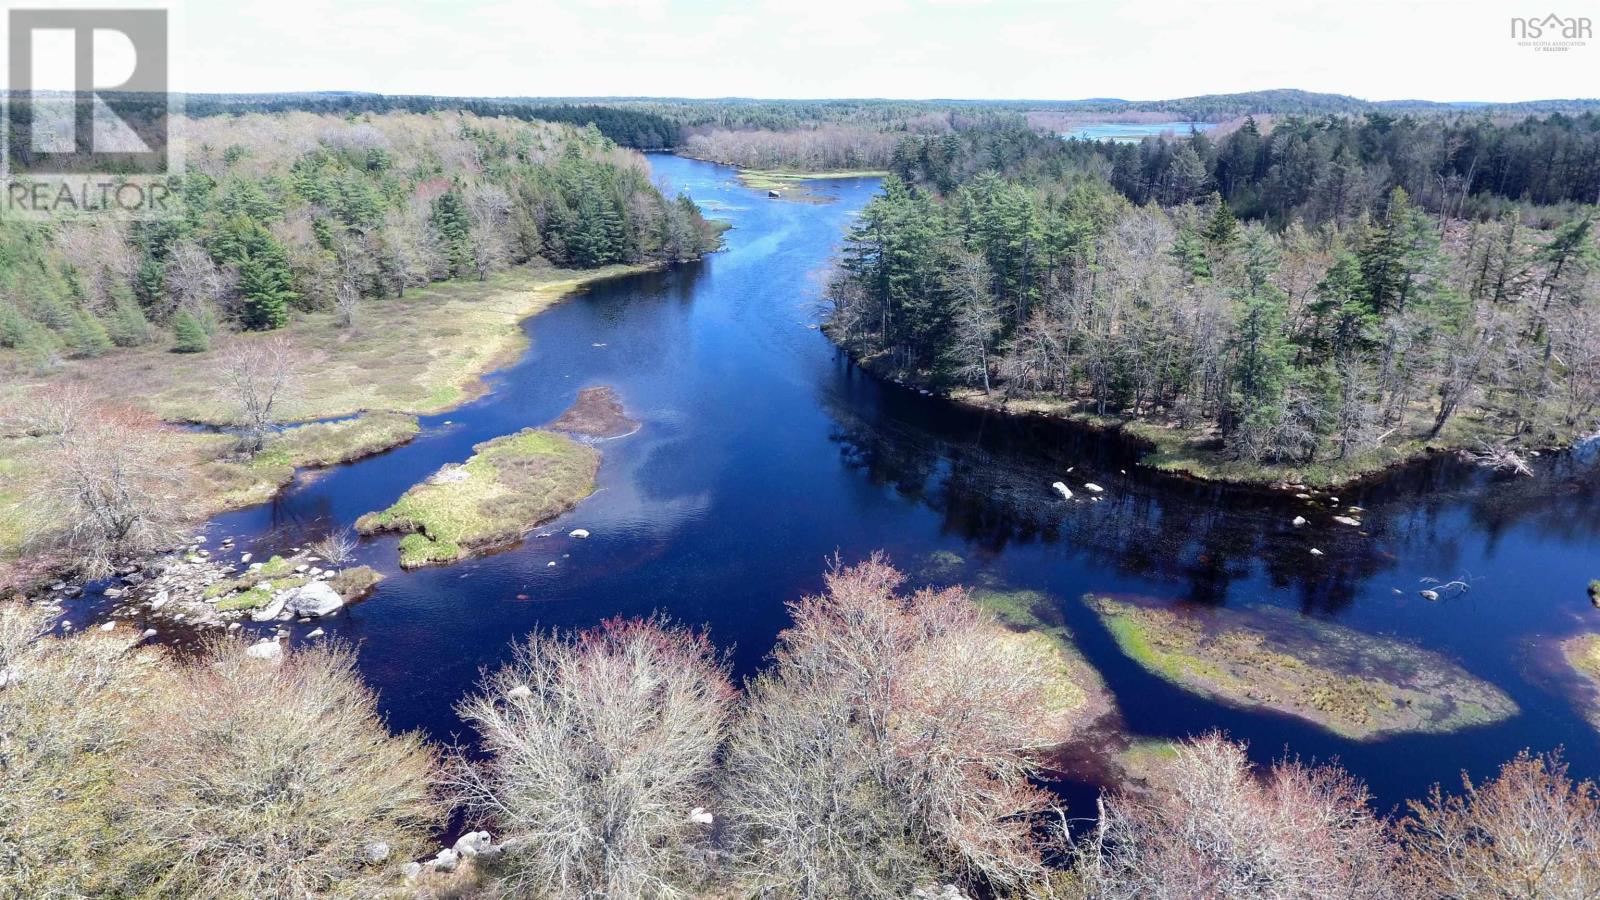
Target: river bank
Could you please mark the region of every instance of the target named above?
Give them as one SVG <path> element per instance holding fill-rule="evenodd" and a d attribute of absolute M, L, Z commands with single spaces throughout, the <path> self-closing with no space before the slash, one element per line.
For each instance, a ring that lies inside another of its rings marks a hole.
<path fill-rule="evenodd" d="M 1134 414 L 1097 413 L 1090 401 L 1035 395 L 1014 395 L 1003 389 L 951 388 L 937 386 L 906 372 L 889 369 L 836 342 L 849 359 L 867 373 L 890 384 L 976 410 L 1069 423 L 1075 427 L 1125 435 L 1145 447 L 1137 464 L 1158 471 L 1212 483 L 1301 491 L 1309 487 L 1322 490 L 1346 489 L 1432 456 L 1472 450 L 1493 442 L 1494 436 L 1467 414 L 1456 415 L 1438 437 L 1429 438 L 1414 420 L 1403 424 L 1377 448 L 1348 458 L 1298 463 L 1256 462 L 1229 454 L 1214 429 L 1185 428 L 1175 421 Z M 1571 448 L 1543 445 L 1520 448 L 1530 458 Z"/>
<path fill-rule="evenodd" d="M 445 413 L 484 394 L 483 376 L 526 353 L 529 339 L 520 323 L 581 289 L 606 280 L 661 269 L 659 262 L 584 270 L 523 267 L 484 280 L 443 282 L 408 292 L 407 296 L 365 304 L 354 328 L 337 328 L 331 313 L 307 313 L 274 334 L 286 341 L 293 363 L 292 384 L 279 406 L 283 421 L 313 423 L 290 428 L 272 438 L 263 452 L 247 458 L 237 455 L 231 434 L 177 428 L 168 437 L 175 451 L 172 462 L 186 490 L 178 498 L 194 521 L 265 502 L 291 482 L 297 470 L 346 463 L 389 450 L 417 436 L 416 415 Z M 119 351 L 101 359 L 72 362 L 56 375 L 17 384 L 9 400 L 20 405 L 57 385 L 71 382 L 102 398 L 125 398 L 170 423 L 224 427 L 235 415 L 221 382 L 223 345 L 203 354 L 176 354 L 156 346 Z M 51 526 L 28 515 L 25 506 L 42 489 L 51 450 L 45 437 L 18 429 L 0 436 L 0 587 L 24 588 L 52 581 L 69 561 L 44 558 L 24 560 L 26 535 Z M 234 340 L 261 341 L 269 335 L 245 333 Z M 15 370 L 19 361 L 0 360 Z M 131 397 L 127 385 L 141 386 Z"/>

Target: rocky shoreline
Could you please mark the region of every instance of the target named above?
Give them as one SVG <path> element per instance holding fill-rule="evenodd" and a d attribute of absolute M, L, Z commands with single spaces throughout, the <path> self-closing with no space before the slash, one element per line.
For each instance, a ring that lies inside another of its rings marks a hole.
<path fill-rule="evenodd" d="M 365 598 L 383 577 L 367 566 L 343 566 L 326 561 L 308 548 L 291 548 L 289 555 L 254 561 L 250 552 L 238 551 L 233 538 L 224 538 L 215 550 L 206 549 L 198 536 L 182 547 L 138 561 L 124 559 L 97 594 L 112 602 L 109 611 L 96 614 L 107 626 L 126 619 L 166 622 L 187 630 L 236 631 L 246 623 L 309 621 L 337 614 L 344 607 Z M 32 599 L 64 616 L 59 623 L 63 631 L 81 630 L 87 623 L 72 620 L 65 603 L 85 596 L 88 584 L 60 580 Z M 158 636 L 160 628 L 145 629 L 146 638 Z"/>

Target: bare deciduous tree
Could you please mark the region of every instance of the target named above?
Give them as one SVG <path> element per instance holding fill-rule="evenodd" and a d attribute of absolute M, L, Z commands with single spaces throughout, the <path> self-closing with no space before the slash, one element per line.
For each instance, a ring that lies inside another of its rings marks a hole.
<path fill-rule="evenodd" d="M 280 403 L 292 386 L 296 367 L 291 343 L 280 334 L 266 337 L 241 337 L 232 342 L 223 354 L 219 354 L 221 374 L 228 397 L 235 409 L 235 422 L 240 428 L 240 446 L 243 451 L 254 454 L 262 449 L 268 436 L 280 423 Z"/>
<path fill-rule="evenodd" d="M 1600 790 L 1593 781 L 1573 781 L 1560 755 L 1534 756 L 1525 752 L 1503 766 L 1496 777 L 1477 785 L 1463 774 L 1463 795 L 1446 795 L 1437 785 L 1426 800 L 1409 803 L 1410 815 L 1400 825 L 1411 896 L 1482 900 L 1523 900 L 1530 897 L 1570 900 L 1600 896 Z"/>
<path fill-rule="evenodd" d="M 901 898 L 918 882 L 953 878 L 1014 887 L 1038 876 L 1043 869 L 1032 825 L 1051 805 L 1048 795 L 1032 786 L 1030 752 L 1066 739 L 1070 724 L 1050 698 L 1060 661 L 1018 650 L 960 589 L 898 594 L 903 577 L 880 555 L 861 565 L 831 571 L 825 594 L 792 605 L 794 625 L 782 635 L 772 670 L 751 685 L 747 712 L 732 734 L 726 762 L 730 811 L 748 877 L 778 897 Z"/>
<path fill-rule="evenodd" d="M 68 562 L 90 578 L 108 574 L 116 557 L 144 554 L 171 546 L 180 538 L 187 516 L 170 430 L 151 414 L 132 407 L 97 402 L 84 387 L 71 385 L 35 394 L 9 414 L 20 427 L 46 437 L 51 447 L 44 459 L 46 474 L 28 509 L 36 524 L 33 540 L 36 551 L 63 554 Z"/>
<path fill-rule="evenodd" d="M 1293 900 L 1402 898 L 1395 880 L 1396 849 L 1388 839 L 1384 823 L 1373 815 L 1365 787 L 1340 769 L 1280 761 L 1259 780 L 1242 746 L 1213 734 L 1178 745 L 1175 756 L 1152 773 L 1149 791 L 1116 793 L 1104 799 L 1098 829 L 1079 849 L 1075 867 L 1083 895 L 1098 900 L 1137 900 L 1154 897 L 1227 898 L 1231 900 Z"/>
<path fill-rule="evenodd" d="M 479 765 L 458 758 L 455 779 L 471 809 L 505 835 L 505 850 L 491 872 L 508 895 L 560 898 L 620 897 L 661 898 L 685 896 L 692 847 L 705 836 L 705 824 L 694 820 L 695 807 L 709 806 L 712 772 L 733 690 L 722 667 L 705 639 L 654 621 L 615 622 L 571 638 L 535 634 L 518 650 L 514 662 L 484 680 L 482 691 L 459 706 L 460 715 L 478 729 L 490 759 Z"/>
<path fill-rule="evenodd" d="M 179 669 L 174 686 L 141 724 L 138 752 L 121 780 L 117 800 L 133 807 L 141 830 L 163 851 L 158 876 L 162 896 L 299 899 L 311 896 L 376 896 L 394 880 L 393 862 L 420 854 L 429 831 L 446 811 L 434 798 L 435 758 L 419 734 L 391 735 L 378 714 L 375 697 L 355 674 L 353 653 L 337 649 L 302 650 L 273 659 L 252 658 L 242 642 L 212 645 L 206 657 Z"/>

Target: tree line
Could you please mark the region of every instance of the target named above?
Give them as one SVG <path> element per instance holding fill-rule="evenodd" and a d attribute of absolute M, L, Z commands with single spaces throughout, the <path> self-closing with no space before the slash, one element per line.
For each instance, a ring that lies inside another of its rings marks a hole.
<path fill-rule="evenodd" d="M 1036 781 L 1047 752 L 1089 724 L 1066 714 L 1058 653 L 996 623 L 959 588 L 910 590 L 885 558 L 831 569 L 823 593 L 798 600 L 765 670 L 737 690 L 723 658 L 702 635 L 657 619 L 609 622 L 576 634 L 534 633 L 456 709 L 478 736 L 475 753 L 389 732 L 346 649 L 219 640 L 181 662 L 119 630 L 55 637 L 44 611 L 11 602 L 0 607 L 0 886 L 16 896 L 288 898 L 351 896 L 629 898 L 748 895 L 806 899 L 992 896 L 1062 900 L 1195 896 L 1238 899 L 1589 897 L 1600 883 L 1600 788 L 1571 777 L 1559 756 L 1521 755 L 1488 778 L 1430 792 L 1392 820 L 1375 810 L 1363 784 L 1343 770 L 1289 759 L 1258 769 L 1241 746 L 1213 733 L 1178 742 L 1101 799 L 1094 819 L 1072 819 Z M 455 809 L 474 830 L 435 853 L 429 836 Z"/>
<path fill-rule="evenodd" d="M 1014 132 L 979 132 L 906 139 L 895 152 L 894 176 L 849 233 L 834 288 L 830 333 L 859 359 L 902 378 L 1006 396 L 1052 397 L 1101 415 L 1149 418 L 1217 436 L 1231 455 L 1257 462 L 1345 461 L 1394 440 L 1484 440 L 1558 444 L 1600 428 L 1600 262 L 1591 207 L 1576 207 L 1553 228 L 1533 228 L 1510 208 L 1495 218 L 1469 220 L 1431 213 L 1398 183 L 1332 211 L 1288 197 L 1247 222 L 1223 194 L 1272 198 L 1271 179 L 1220 183 L 1188 142 L 1151 141 L 1126 151 Z M 1188 157 L 1130 198 L 1117 188 L 1117 153 Z M 1226 177 L 1227 147 L 1212 161 Z"/>
<path fill-rule="evenodd" d="M 114 347 L 149 343 L 170 327 L 180 351 L 200 351 L 223 328 L 268 330 L 280 327 L 297 311 L 335 310 L 342 325 L 353 323 L 360 304 L 448 278 L 484 278 L 510 266 L 542 261 L 575 268 L 694 257 L 714 247 L 717 235 L 690 199 L 662 196 L 642 159 L 595 129 L 456 114 L 393 114 L 350 118 L 290 113 L 180 121 L 194 149 L 187 172 L 175 180 L 182 202 L 179 217 L 151 222 L 0 222 L 0 348 L 16 348 L 35 371 L 49 371 L 65 356 L 94 357 Z"/>
<path fill-rule="evenodd" d="M 296 111 L 345 116 L 407 112 L 422 114 L 449 112 L 465 113 L 482 118 L 504 118 L 565 123 L 581 127 L 593 123 L 601 133 L 621 146 L 644 150 L 670 149 L 680 142 L 679 126 L 674 121 L 652 112 L 614 105 L 543 102 L 501 98 L 461 98 L 360 93 L 318 92 L 308 93 L 232 95 L 208 94 L 186 95 L 183 106 L 185 114 L 196 117 L 225 116 Z"/>

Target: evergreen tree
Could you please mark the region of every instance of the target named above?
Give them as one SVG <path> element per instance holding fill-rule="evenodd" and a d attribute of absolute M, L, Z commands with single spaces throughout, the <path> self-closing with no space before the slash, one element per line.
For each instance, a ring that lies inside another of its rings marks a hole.
<path fill-rule="evenodd" d="M 124 347 L 138 346 L 149 342 L 152 336 L 150 326 L 138 304 L 128 297 L 123 297 L 116 302 L 107 323 L 107 330 L 111 339 L 117 346 Z"/>
<path fill-rule="evenodd" d="M 473 257 L 470 237 L 471 229 L 469 216 L 464 201 L 456 191 L 452 190 L 441 195 L 434 201 L 432 223 L 438 233 L 451 275 L 458 275 L 470 270 Z"/>
<path fill-rule="evenodd" d="M 104 355 L 113 345 L 111 339 L 102 323 L 92 314 L 86 311 L 81 311 L 76 314 L 72 325 L 67 334 L 67 339 L 74 355 L 83 358 L 95 358 Z"/>
<path fill-rule="evenodd" d="M 209 351 L 210 341 L 208 333 L 199 319 L 186 309 L 179 312 L 174 321 L 175 344 L 173 350 L 180 353 L 199 353 Z"/>

